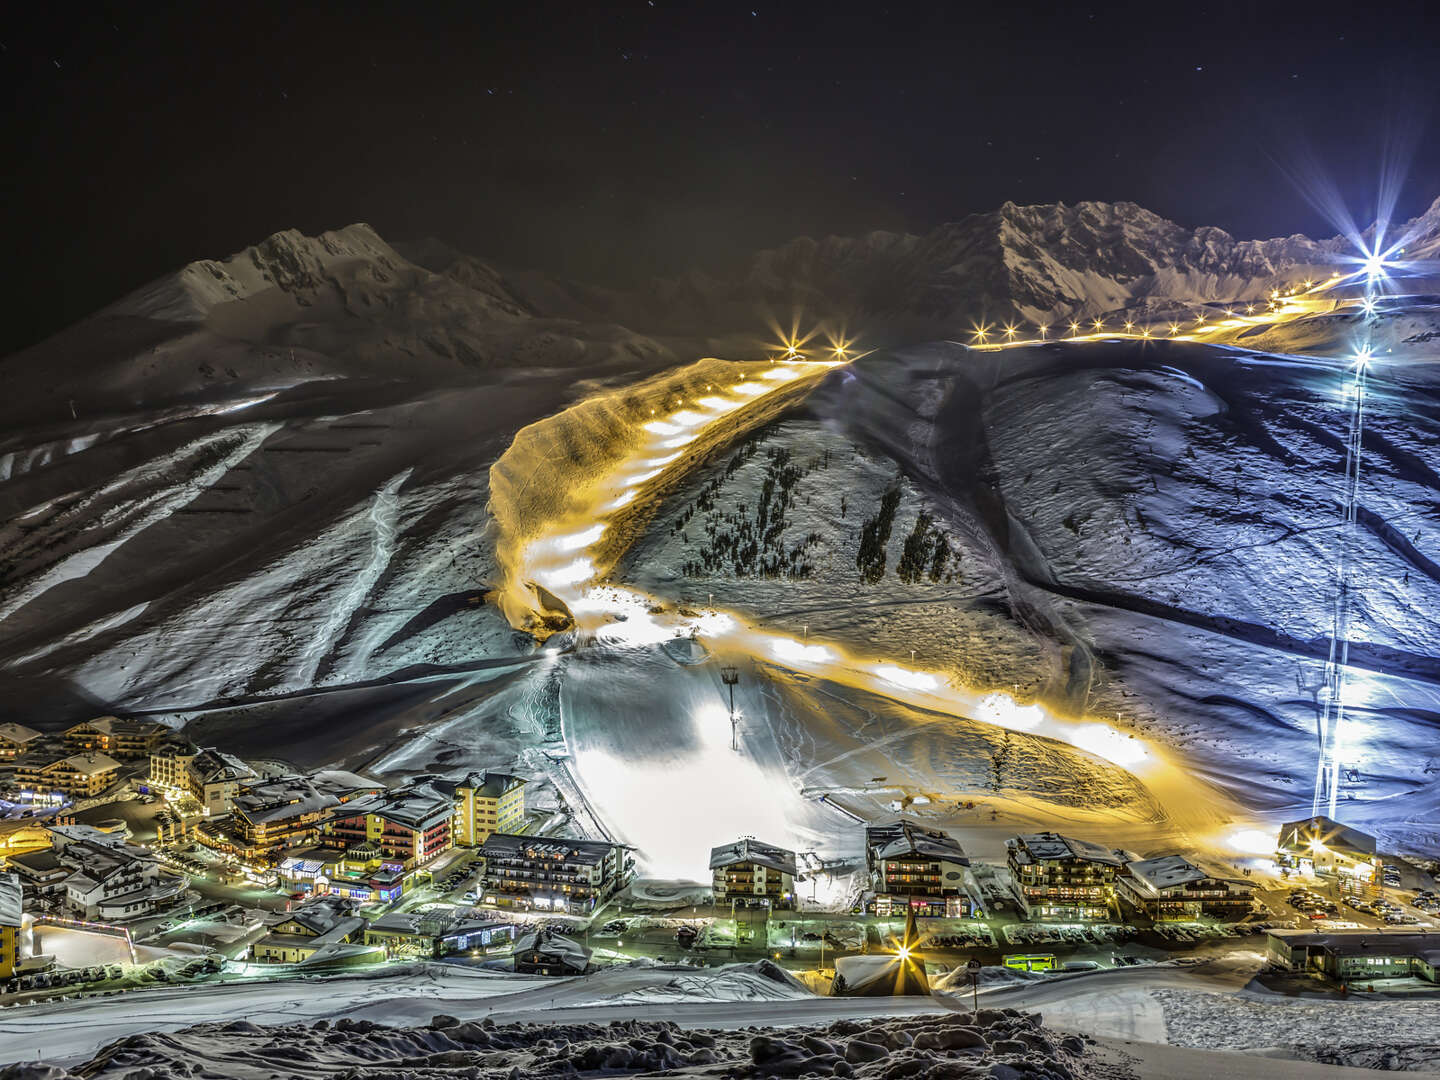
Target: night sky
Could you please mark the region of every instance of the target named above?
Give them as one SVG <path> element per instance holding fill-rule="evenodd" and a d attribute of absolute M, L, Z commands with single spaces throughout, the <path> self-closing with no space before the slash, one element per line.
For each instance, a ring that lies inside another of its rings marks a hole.
<path fill-rule="evenodd" d="M 722 271 L 752 251 L 803 234 L 927 228 L 1001 203 L 1130 199 L 1188 225 L 1217 224 L 1242 237 L 1332 232 L 1286 178 L 1309 154 L 1361 216 L 1372 211 L 1380 154 L 1388 139 L 1415 143 L 1399 216 L 1417 214 L 1440 190 L 1440 141 L 1424 123 L 1440 84 L 1440 42 L 1424 4 L 1048 5 L 883 5 L 649 2 L 438 4 L 396 5 L 33 4 L 0 20 L 0 69 L 13 104 L 5 113 L 4 226 L 10 277 L 0 355 L 47 335 L 189 259 L 223 256 L 286 226 L 314 232 L 364 219 L 390 239 L 437 236 L 479 257 L 619 285 L 696 265 Z"/>

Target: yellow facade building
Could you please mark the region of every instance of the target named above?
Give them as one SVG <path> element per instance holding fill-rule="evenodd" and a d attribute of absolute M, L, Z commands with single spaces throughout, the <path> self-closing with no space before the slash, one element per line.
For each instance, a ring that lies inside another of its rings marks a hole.
<path fill-rule="evenodd" d="M 483 774 L 473 774 L 455 783 L 454 798 L 453 842 L 458 846 L 472 847 L 484 844 L 491 834 L 518 834 L 522 832 L 525 820 L 524 779 L 507 774 L 487 772 Z"/>
<path fill-rule="evenodd" d="M 13 872 L 0 873 L 0 979 L 8 979 L 13 976 L 19 961 L 18 950 L 18 940 L 23 918 L 22 897 L 22 887 L 18 876 Z"/>

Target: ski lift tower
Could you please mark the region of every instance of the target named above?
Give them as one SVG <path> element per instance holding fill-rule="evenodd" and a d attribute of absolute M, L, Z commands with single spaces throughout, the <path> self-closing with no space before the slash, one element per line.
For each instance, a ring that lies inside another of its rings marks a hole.
<path fill-rule="evenodd" d="M 1342 503 L 1343 513 L 1335 570 L 1335 589 L 1332 608 L 1332 624 L 1320 713 L 1316 720 L 1319 750 L 1312 814 L 1335 817 L 1341 773 L 1339 731 L 1346 718 L 1345 686 L 1348 663 L 1352 601 L 1355 590 L 1354 565 L 1358 560 L 1357 541 L 1358 500 L 1363 443 L 1364 410 L 1368 369 L 1371 362 L 1379 277 L 1383 274 L 1382 264 L 1375 262 L 1367 267 L 1363 308 L 1362 330 L 1346 391 L 1350 409 Z"/>
<path fill-rule="evenodd" d="M 726 666 L 721 669 L 722 682 L 729 688 L 729 717 L 732 729 L 732 750 L 738 752 L 738 725 L 739 719 L 735 706 L 735 687 L 739 681 L 739 669 L 733 666 Z"/>

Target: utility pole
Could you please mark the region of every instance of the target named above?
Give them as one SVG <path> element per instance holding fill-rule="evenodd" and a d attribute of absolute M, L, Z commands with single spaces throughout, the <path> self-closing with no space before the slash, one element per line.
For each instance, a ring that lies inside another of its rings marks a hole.
<path fill-rule="evenodd" d="M 731 666 L 726 666 L 721 669 L 722 682 L 729 688 L 729 714 L 732 730 L 732 751 L 738 751 L 738 717 L 735 707 L 735 688 L 739 680 L 739 673 L 738 668 Z"/>

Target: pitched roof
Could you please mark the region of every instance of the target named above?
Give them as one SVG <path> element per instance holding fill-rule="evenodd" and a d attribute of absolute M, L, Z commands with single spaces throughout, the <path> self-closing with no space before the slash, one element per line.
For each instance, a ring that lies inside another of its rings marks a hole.
<path fill-rule="evenodd" d="M 555 861 L 593 865 L 601 862 L 620 846 L 606 841 L 600 841 L 528 836 L 513 834 L 492 833 L 479 850 L 487 858 L 534 858 L 551 859 Z"/>
<path fill-rule="evenodd" d="M 519 777 L 503 773 L 492 773 L 487 771 L 483 775 L 472 774 L 465 779 L 460 786 L 466 786 L 472 788 L 477 796 L 485 798 L 498 798 L 517 786 L 522 786 L 528 781 Z"/>
<path fill-rule="evenodd" d="M 56 756 L 45 765 L 39 767 L 42 772 L 64 769 L 78 773 L 86 777 L 92 777 L 121 768 L 119 762 L 102 753 L 92 752 L 60 755 L 65 751 L 59 751 Z"/>
<path fill-rule="evenodd" d="M 1100 845 L 1050 832 L 1023 834 L 1006 842 L 1013 848 L 1019 843 L 1032 858 L 1038 860 L 1055 860 L 1074 859 L 1118 867 L 1122 866 L 1122 859 L 1115 852 Z"/>
<path fill-rule="evenodd" d="M 924 826 L 911 819 L 901 818 L 887 824 L 873 824 L 866 827 L 866 843 L 876 860 L 888 860 L 911 855 L 953 862 L 968 866 L 969 860 L 959 843 L 945 832 Z"/>
<path fill-rule="evenodd" d="M 0 724 L 0 740 L 21 744 L 27 743 L 41 737 L 41 733 L 24 725 L 10 722 L 8 723 Z"/>
<path fill-rule="evenodd" d="M 743 838 L 734 843 L 712 848 L 709 865 L 712 870 L 742 863 L 760 865 L 793 877 L 796 873 L 796 857 L 794 852 L 750 838 Z"/>
<path fill-rule="evenodd" d="M 189 766 L 190 771 L 204 783 L 213 783 L 248 780 L 256 777 L 254 770 L 239 758 L 212 748 L 204 748 L 197 753 Z"/>
<path fill-rule="evenodd" d="M 1129 862 L 1126 867 L 1131 876 L 1147 891 L 1154 895 L 1160 890 L 1191 883 L 1206 880 L 1245 885 L 1250 883 L 1222 877 L 1209 872 L 1179 854 Z"/>
<path fill-rule="evenodd" d="M 1343 825 L 1323 815 L 1284 824 L 1279 832 L 1279 846 L 1308 850 L 1313 837 L 1326 847 L 1344 849 L 1367 855 L 1374 855 L 1377 849 L 1375 837 Z"/>
<path fill-rule="evenodd" d="M 128 720 L 113 716 L 104 716 L 79 723 L 66 729 L 65 735 L 88 728 L 104 734 L 113 735 L 145 735 L 158 734 L 168 730 L 165 725 L 149 720 Z"/>
<path fill-rule="evenodd" d="M 524 953 L 538 952 L 540 962 L 549 962 L 563 965 L 581 971 L 590 963 L 591 951 L 580 943 L 570 938 L 545 929 L 531 930 L 520 936 L 514 943 L 514 953 L 517 957 Z"/>

